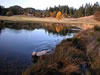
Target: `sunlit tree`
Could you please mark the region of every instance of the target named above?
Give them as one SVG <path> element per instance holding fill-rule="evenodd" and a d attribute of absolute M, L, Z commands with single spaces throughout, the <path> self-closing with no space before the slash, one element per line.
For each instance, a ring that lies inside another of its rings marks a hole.
<path fill-rule="evenodd" d="M 56 16 L 56 18 L 58 21 L 62 19 L 63 17 L 62 13 L 59 11 Z"/>

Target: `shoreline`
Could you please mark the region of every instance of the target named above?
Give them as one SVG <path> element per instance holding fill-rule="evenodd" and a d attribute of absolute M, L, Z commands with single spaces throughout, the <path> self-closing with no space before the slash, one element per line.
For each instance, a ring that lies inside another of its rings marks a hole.
<path fill-rule="evenodd" d="M 12 22 L 18 22 L 31 23 L 48 23 L 55 24 L 53 23 L 62 24 L 72 24 L 70 25 L 76 24 L 74 25 L 79 24 L 85 24 L 96 25 L 100 25 L 100 21 L 98 21 L 94 20 L 93 16 L 90 16 L 78 18 L 65 18 L 59 21 L 55 18 L 47 17 L 49 18 L 41 18 L 37 17 L 25 16 L 0 16 L 0 21 L 6 21 L 14 23 Z"/>
<path fill-rule="evenodd" d="M 100 61 L 99 56 L 100 58 L 100 53 L 98 53 L 100 46 L 100 37 L 99 39 L 100 35 L 99 33 L 100 31 L 100 27 L 99 27 L 85 31 L 81 31 L 77 33 L 76 34 L 73 38 L 69 39 L 66 39 L 61 42 L 61 43 L 56 46 L 56 50 L 53 54 L 41 56 L 36 64 L 25 70 L 22 74 L 24 75 L 28 74 L 27 75 L 33 74 L 35 75 L 39 74 L 43 74 L 45 75 L 49 73 L 50 71 L 53 74 L 65 75 L 67 74 L 69 75 L 73 73 L 78 74 L 87 73 L 96 75 L 100 74 L 100 68 L 99 70 L 100 65 Z M 81 71 L 82 67 L 81 66 L 85 64 L 86 66 L 86 68 L 83 73 L 82 69 Z"/>

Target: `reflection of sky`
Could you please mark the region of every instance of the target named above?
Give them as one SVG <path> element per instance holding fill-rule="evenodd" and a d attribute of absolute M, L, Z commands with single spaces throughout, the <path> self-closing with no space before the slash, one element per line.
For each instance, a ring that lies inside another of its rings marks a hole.
<path fill-rule="evenodd" d="M 34 46 L 38 47 L 39 46 L 44 45 L 44 46 L 48 44 L 49 46 L 51 44 L 52 46 L 52 43 L 56 43 L 59 42 L 59 41 L 64 39 L 65 38 L 72 37 L 72 34 L 65 36 L 61 36 L 50 34 L 49 35 L 46 31 L 45 33 L 45 30 L 41 29 L 37 30 L 39 29 L 36 29 L 32 31 L 24 30 L 19 30 L 9 29 L 6 29 L 2 30 L 2 32 L 0 36 L 0 45 L 5 48 L 5 46 L 8 50 L 10 48 L 12 51 L 14 48 L 14 52 L 15 50 L 19 52 L 20 50 L 20 52 L 24 50 L 24 53 L 26 51 L 27 53 L 27 50 L 36 49 Z"/>
<path fill-rule="evenodd" d="M 50 34 L 44 30 L 42 29 L 36 29 L 31 31 L 22 29 L 23 30 L 17 30 L 11 29 L 5 28 L 7 29 L 3 29 L 1 32 L 0 37 L 0 58 L 8 58 L 8 57 L 14 60 L 13 61 L 16 59 L 18 62 L 20 59 L 20 62 L 25 61 L 21 59 L 25 59 L 27 62 L 31 61 L 31 55 L 33 51 L 40 51 L 42 49 L 54 48 L 56 45 L 57 44 L 62 40 L 65 38 L 71 37 L 74 35 L 72 34 L 71 33 L 69 37 L 69 35 L 63 36 Z"/>

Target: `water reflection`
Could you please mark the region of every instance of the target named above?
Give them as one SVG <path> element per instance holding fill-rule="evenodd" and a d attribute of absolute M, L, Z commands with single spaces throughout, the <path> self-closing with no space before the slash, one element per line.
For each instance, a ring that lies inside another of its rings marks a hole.
<path fill-rule="evenodd" d="M 66 33 L 74 33 L 78 31 L 80 30 L 77 30 L 79 28 L 76 29 L 76 27 L 74 27 L 75 30 L 71 30 L 72 28 L 73 27 L 68 27 L 64 25 L 47 25 L 33 24 L 29 24 L 31 25 L 25 24 L 18 24 L 18 26 L 16 22 L 15 25 L 11 25 L 11 23 L 9 26 L 9 22 L 8 24 L 1 25 L 0 28 L 0 29 L 7 28 L 14 29 L 15 30 L 20 30 L 24 29 L 30 31 L 34 30 L 35 29 L 45 29 L 45 32 L 49 32 L 47 33 L 51 34 L 55 35 L 53 34 L 65 36 L 68 34 Z M 17 31 L 17 32 L 18 32 L 19 31 Z"/>
<path fill-rule="evenodd" d="M 0 75 L 8 75 L 6 74 L 13 75 L 11 74 L 16 75 L 20 75 L 23 70 L 24 69 L 30 65 L 32 64 L 32 56 L 31 56 L 33 51 L 40 51 L 44 49 L 55 48 L 58 43 L 62 40 L 66 38 L 70 38 L 73 37 L 74 33 L 78 32 L 76 31 L 78 30 L 74 31 L 67 28 L 69 27 L 63 26 L 53 26 L 37 25 L 10 25 L 4 24 L 6 25 L 1 25 L 0 28 Z"/>

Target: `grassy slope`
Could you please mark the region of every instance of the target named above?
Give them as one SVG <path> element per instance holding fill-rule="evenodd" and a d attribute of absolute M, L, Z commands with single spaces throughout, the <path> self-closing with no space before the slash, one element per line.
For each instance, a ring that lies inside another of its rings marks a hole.
<path fill-rule="evenodd" d="M 94 20 L 93 16 L 89 16 L 78 18 L 64 18 L 64 19 L 59 21 L 57 20 L 55 19 L 57 18 L 50 18 L 52 17 L 44 18 L 33 17 L 27 16 L 13 16 L 9 17 L 5 16 L 0 16 L 0 20 L 5 20 L 18 21 L 29 21 L 36 22 L 34 21 L 39 22 L 51 22 L 56 23 L 54 22 L 59 23 L 77 23 L 90 24 L 95 24 L 100 25 L 100 22 L 95 20 Z"/>

